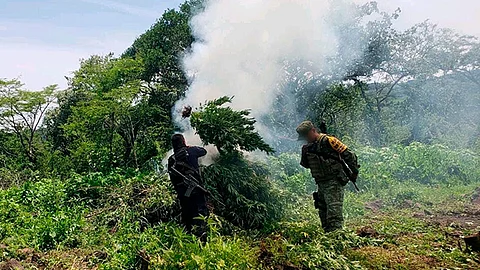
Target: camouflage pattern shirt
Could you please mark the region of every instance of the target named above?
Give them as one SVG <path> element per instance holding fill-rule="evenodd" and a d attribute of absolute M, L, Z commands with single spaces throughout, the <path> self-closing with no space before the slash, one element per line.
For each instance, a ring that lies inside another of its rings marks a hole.
<path fill-rule="evenodd" d="M 315 177 L 316 183 L 335 179 L 339 180 L 345 185 L 349 182 L 346 174 L 343 169 L 342 165 L 338 159 L 341 158 L 347 163 L 352 170 L 354 174 L 358 174 L 358 164 L 356 155 L 348 149 L 348 147 L 335 137 L 325 134 L 319 134 L 318 138 L 315 142 L 307 144 L 302 147 L 302 152 L 301 165 L 306 168 L 310 169 L 313 179 Z"/>

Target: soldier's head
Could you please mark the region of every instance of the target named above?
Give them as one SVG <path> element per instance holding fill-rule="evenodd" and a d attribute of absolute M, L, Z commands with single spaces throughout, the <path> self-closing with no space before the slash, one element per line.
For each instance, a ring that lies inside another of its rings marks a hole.
<path fill-rule="evenodd" d="M 299 136 L 299 140 L 307 141 L 308 143 L 316 141 L 318 137 L 318 133 L 314 125 L 311 121 L 304 121 L 298 126 L 296 130 Z"/>
<path fill-rule="evenodd" d="M 186 142 L 184 136 L 181 134 L 174 134 L 172 137 L 172 146 L 174 151 L 176 151 L 182 148 L 186 147 Z"/>

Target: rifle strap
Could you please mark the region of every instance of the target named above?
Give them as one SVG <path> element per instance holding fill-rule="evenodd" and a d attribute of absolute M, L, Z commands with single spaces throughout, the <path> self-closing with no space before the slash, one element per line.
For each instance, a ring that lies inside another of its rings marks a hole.
<path fill-rule="evenodd" d="M 173 167 L 174 167 L 178 170 L 177 164 L 183 167 L 188 171 L 184 173 L 187 175 L 192 175 L 192 177 L 197 181 L 195 182 L 199 183 L 199 180 L 191 174 L 195 174 L 199 175 L 199 172 L 187 163 L 183 161 L 178 161 L 174 154 L 173 158 L 174 162 Z"/>

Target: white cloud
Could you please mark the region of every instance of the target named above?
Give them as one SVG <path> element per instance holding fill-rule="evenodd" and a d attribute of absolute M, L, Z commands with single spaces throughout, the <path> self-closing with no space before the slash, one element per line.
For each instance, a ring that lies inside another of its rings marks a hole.
<path fill-rule="evenodd" d="M 138 16 L 145 17 L 149 17 L 153 19 L 155 19 L 159 17 L 159 11 L 143 8 L 137 6 L 121 3 L 116 1 L 108 0 L 81 0 L 81 1 L 94 4 L 103 6 L 120 12 Z"/>

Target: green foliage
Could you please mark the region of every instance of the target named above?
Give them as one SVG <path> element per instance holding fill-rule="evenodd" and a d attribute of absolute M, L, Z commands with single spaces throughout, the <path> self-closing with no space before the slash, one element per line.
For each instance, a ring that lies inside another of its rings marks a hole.
<path fill-rule="evenodd" d="M 249 117 L 249 111 L 237 111 L 223 105 L 232 101 L 230 97 L 223 97 L 208 102 L 191 115 L 192 126 L 205 144 L 215 144 L 220 154 L 213 164 L 204 169 L 204 177 L 207 187 L 211 188 L 217 200 L 215 207 L 217 213 L 235 225 L 245 228 L 262 228 L 281 217 L 282 212 L 279 208 L 279 198 L 274 191 L 274 187 L 270 181 L 268 171 L 263 164 L 247 161 L 239 150 L 248 151 L 260 150 L 271 154 L 273 150 L 254 129 L 255 120 Z"/>
<path fill-rule="evenodd" d="M 215 207 L 217 213 L 236 225 L 245 228 L 263 228 L 281 217 L 283 212 L 279 196 L 274 185 L 270 182 L 268 171 L 265 164 L 257 163 L 248 161 L 239 153 L 232 153 L 219 156 L 213 165 L 208 166 L 203 172 L 203 174 L 206 184 L 214 194 L 212 195 L 216 198 Z"/>
<path fill-rule="evenodd" d="M 114 59 L 111 54 L 105 57 L 94 56 L 82 62 L 81 67 L 70 80 L 70 89 L 60 95 L 59 107 L 50 113 L 47 122 L 47 135 L 52 143 L 53 150 L 71 158 L 76 172 L 107 172 L 116 167 L 122 167 L 145 168 L 149 160 L 164 150 L 166 138 L 172 128 L 169 120 L 170 108 L 165 108 L 151 103 L 152 94 L 145 89 L 143 82 L 137 79 L 143 70 L 141 62 L 131 59 Z M 158 93 L 163 90 L 158 88 Z M 54 154 L 51 158 L 56 159 Z"/>
<path fill-rule="evenodd" d="M 56 85 L 38 91 L 25 90 L 18 80 L 0 80 L 0 261 L 20 259 L 26 268 L 75 268 L 81 262 L 91 268 L 110 269 L 137 269 L 144 257 L 154 269 L 319 269 L 396 268 L 418 269 L 438 267 L 478 269 L 478 258 L 458 249 L 458 239 L 450 239 L 449 232 L 474 233 L 473 229 L 451 224 L 430 226 L 436 217 L 453 213 L 468 216 L 480 175 L 479 138 L 479 40 L 424 22 L 404 31 L 393 30 L 392 23 L 400 13 L 381 13 L 375 1 L 359 7 L 346 23 L 342 20 L 334 25 L 342 46 L 336 55 L 326 60 L 328 69 L 316 70 L 310 62 L 285 61 L 286 76 L 279 83 L 279 94 L 270 113 L 260 120 L 272 130 L 269 138 L 282 154 L 268 157 L 263 163 L 246 160 L 241 151 L 261 151 L 271 154 L 273 150 L 255 130 L 256 122 L 247 110 L 236 111 L 227 106 L 233 99 L 226 96 L 206 103 L 192 114 L 191 123 L 205 144 L 214 144 L 221 154 L 202 172 L 213 197 L 209 240 L 203 246 L 179 226 L 179 206 L 168 177 L 152 171 L 169 147 L 169 138 L 174 129 L 170 111 L 189 86 L 180 61 L 195 40 L 188 20 L 203 6 L 203 0 L 187 1 L 177 10 L 169 10 L 118 59 L 112 55 L 94 56 L 82 61 L 80 69 L 74 72 L 67 90 L 56 94 Z M 354 148 L 362 165 L 359 182 L 362 193 L 346 192 L 345 215 L 348 221 L 347 232 L 323 234 L 310 194 L 317 188 L 308 171 L 299 166 L 299 154 L 283 153 L 297 147 L 291 140 L 293 127 L 306 117 L 315 121 L 326 120 L 330 130 Z M 361 239 L 350 231 L 368 223 L 380 233 L 379 239 Z M 366 46 L 353 56 L 349 50 L 352 41 Z M 364 24 L 364 17 L 374 14 L 378 20 Z M 36 253 L 29 257 L 21 253 L 29 247 Z M 330 17 L 340 16 L 336 10 L 331 10 Z M 59 106 L 50 106 L 57 98 Z"/>
<path fill-rule="evenodd" d="M 317 123 L 325 121 L 329 129 L 329 133 L 335 134 L 340 137 L 347 135 L 355 135 L 360 133 L 363 126 L 358 124 L 364 119 L 365 108 L 365 104 L 361 97 L 362 86 L 357 84 L 354 85 L 336 84 L 329 87 L 324 91 L 317 94 L 313 99 L 314 101 L 309 104 L 309 110 L 316 113 L 312 118 Z"/>
<path fill-rule="evenodd" d="M 193 113 L 191 117 L 191 124 L 202 140 L 204 144 L 214 144 L 221 153 L 231 153 L 240 149 L 246 151 L 252 151 L 259 150 L 270 154 L 274 151 L 262 138 L 255 130 L 255 126 L 256 121 L 252 118 L 248 117 L 250 112 L 246 110 L 242 111 L 236 111 L 229 107 L 224 107 L 223 105 L 231 102 L 233 98 L 225 97 L 220 98 L 209 102 L 199 108 L 199 111 Z"/>
<path fill-rule="evenodd" d="M 135 40 L 131 47 L 127 49 L 122 58 L 128 58 L 142 59 L 144 66 L 144 70 L 141 77 L 144 81 L 160 83 L 162 86 L 179 90 L 183 93 L 186 89 L 187 85 L 187 80 L 181 65 L 181 58 L 185 51 L 189 49 L 194 40 L 189 23 L 189 20 L 197 8 L 202 4 L 197 0 L 195 1 L 188 1 L 181 5 L 180 10 L 167 10 L 157 22 L 147 31 Z"/>
<path fill-rule="evenodd" d="M 479 161 L 479 155 L 467 150 L 453 150 L 445 146 L 439 145 L 427 145 L 418 143 L 414 143 L 407 147 L 401 146 L 394 146 L 386 148 L 377 149 L 373 148 L 359 148 L 357 152 L 360 164 L 362 164 L 359 183 L 370 188 L 386 187 L 394 181 L 415 181 L 424 184 L 467 184 L 477 180 L 479 172 L 476 165 Z"/>
<path fill-rule="evenodd" d="M 37 165 L 38 152 L 41 147 L 37 132 L 40 127 L 47 110 L 54 101 L 54 93 L 58 87 L 55 85 L 49 86 L 40 91 L 29 91 L 23 89 L 23 84 L 17 80 L 0 80 L 0 125 L 4 131 L 15 135 L 21 147 L 21 152 L 28 160 L 33 167 Z"/>
<path fill-rule="evenodd" d="M 106 269 L 131 269 L 139 267 L 138 254 L 140 250 L 146 255 L 150 257 L 150 264 L 152 268 L 157 269 L 251 269 L 257 268 L 256 255 L 256 250 L 251 248 L 245 240 L 237 237 L 230 238 L 218 236 L 212 236 L 208 243 L 202 247 L 198 241 L 187 235 L 179 228 L 166 224 L 162 224 L 155 228 L 150 229 L 142 233 L 126 228 L 119 232 L 122 236 L 114 241 L 107 252 L 112 255 L 112 259 L 101 268 Z"/>
<path fill-rule="evenodd" d="M 272 235 L 263 240 L 262 245 L 264 256 L 270 256 L 264 259 L 270 261 L 271 264 L 284 266 L 293 265 L 309 269 L 362 269 L 358 261 L 352 261 L 343 254 L 347 249 L 360 247 L 368 244 L 372 244 L 371 240 L 361 238 L 350 232 L 337 232 L 328 234 L 324 234 L 318 225 L 304 222 L 293 222 L 289 223 L 279 224 L 279 229 Z"/>
<path fill-rule="evenodd" d="M 291 154 L 285 153 L 278 156 L 273 156 L 269 157 L 268 161 L 269 165 L 269 169 L 272 174 L 272 178 L 275 182 L 279 184 L 285 189 L 293 194 L 297 196 L 302 196 L 308 194 L 312 194 L 317 188 L 315 182 L 311 176 L 310 172 L 299 165 L 300 158 L 300 154 Z"/>
<path fill-rule="evenodd" d="M 215 212 L 227 218 L 225 223 L 220 216 L 212 215 L 209 221 L 211 228 L 208 242 L 202 247 L 198 240 L 184 232 L 174 221 L 179 209 L 169 181 L 165 176 L 127 171 L 115 171 L 108 174 L 95 173 L 86 175 L 76 175 L 66 179 L 43 179 L 0 191 L 0 241 L 3 245 L 0 260 L 23 259 L 20 250 L 33 247 L 40 256 L 48 256 L 53 249 L 60 255 L 42 261 L 46 267 L 52 267 L 62 260 L 66 267 L 72 267 L 79 259 L 101 269 L 134 269 L 140 266 L 142 257 L 149 258 L 150 267 L 157 269 L 270 269 L 285 267 L 343 269 L 360 269 L 364 267 L 423 266 L 422 256 L 428 254 L 444 266 L 475 268 L 470 255 L 461 252 L 442 230 L 410 217 L 412 211 L 436 211 L 454 212 L 463 211 L 478 183 L 476 178 L 471 185 L 455 185 L 460 182 L 454 177 L 434 185 L 425 185 L 419 181 L 379 178 L 372 186 L 363 178 L 364 192 L 346 194 L 345 211 L 348 222 L 347 231 L 330 234 L 323 234 L 310 194 L 298 187 L 311 185 L 313 181 L 298 165 L 297 155 L 284 155 L 269 158 L 268 166 L 250 162 L 238 157 L 220 156 L 216 164 L 206 168 L 204 174 L 208 185 L 214 196 L 224 202 L 225 207 L 213 201 Z M 398 155 L 413 160 L 417 158 L 438 159 L 425 153 L 453 154 L 453 150 L 422 145 L 376 150 L 384 153 L 395 150 Z M 367 224 L 372 225 L 382 235 L 377 239 L 361 238 L 354 235 L 350 230 Z M 383 208 L 371 218 L 363 204 L 381 199 Z M 237 225 L 248 226 L 262 225 L 262 232 L 250 230 L 229 230 L 227 224 L 238 219 Z M 379 171 L 396 177 L 391 171 L 395 164 L 390 167 L 372 163 Z M 462 169 L 471 170 L 469 176 L 475 176 L 476 164 L 475 160 L 463 165 Z M 394 252 L 412 260 L 395 261 Z M 436 167 L 431 170 L 434 175 L 441 175 L 444 168 Z M 73 250 L 80 256 L 69 259 L 64 255 Z M 363 174 L 372 173 L 370 165 L 364 163 Z M 269 170 L 275 179 L 273 183 L 266 181 Z M 103 251 L 106 256 L 91 255 Z M 230 236 L 224 236 L 221 232 L 228 232 Z M 362 154 L 368 150 L 358 150 Z M 306 183 L 300 184 L 302 178 Z"/>
<path fill-rule="evenodd" d="M 2 222 L 0 233 L 0 241 L 8 245 L 13 245 L 17 247 L 31 247 L 45 250 L 54 248 L 58 246 L 76 247 L 79 243 L 78 234 L 84 222 L 83 214 L 80 206 L 67 207 L 67 203 L 68 199 L 65 192 L 65 184 L 59 181 L 55 181 L 47 179 L 35 183 L 27 182 L 22 186 L 18 188 L 13 188 L 6 191 L 1 191 L 2 195 L 0 215 Z"/>
<path fill-rule="evenodd" d="M 71 108 L 72 112 L 67 121 L 62 127 L 68 140 L 72 141 L 70 148 L 80 171 L 105 171 L 114 166 L 123 163 L 127 165 L 133 159 L 133 166 L 138 165 L 135 145 L 139 127 L 138 120 L 134 118 L 136 111 L 135 101 L 139 98 L 141 87 L 140 81 L 134 79 L 135 73 L 141 71 L 139 64 L 132 60 L 115 60 L 108 57 L 101 59 L 94 57 L 83 63 L 80 70 L 72 80 L 72 88 L 87 94 L 86 100 L 78 102 L 75 107 Z"/>
<path fill-rule="evenodd" d="M 0 179 L 0 189 L 5 189 L 12 186 L 18 186 L 28 180 L 35 180 L 39 174 L 39 172 L 31 168 L 31 164 L 25 155 L 21 144 L 16 135 L 6 131 L 0 131 Z"/>

